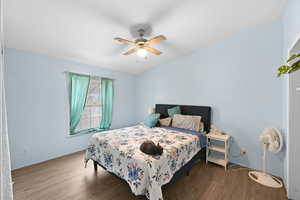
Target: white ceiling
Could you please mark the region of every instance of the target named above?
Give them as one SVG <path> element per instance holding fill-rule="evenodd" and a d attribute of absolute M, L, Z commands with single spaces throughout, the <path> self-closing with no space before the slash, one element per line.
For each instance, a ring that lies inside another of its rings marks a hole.
<path fill-rule="evenodd" d="M 246 28 L 271 21 L 280 15 L 285 5 L 287 0 L 167 0 L 150 0 L 146 1 L 138 0 L 33 0 L 5 0 L 5 37 L 7 47 L 21 49 L 61 58 L 73 60 L 115 70 L 138 73 L 158 64 L 182 55 L 187 54 L 196 49 L 203 47 L 232 35 Z M 167 40 L 153 46 L 164 52 L 159 56 L 151 55 L 145 60 L 138 58 L 135 54 L 128 56 L 119 55 L 130 47 L 114 41 L 113 37 L 121 37 L 129 39 L 133 39 L 130 33 L 130 26 L 142 23 L 150 23 L 153 29 L 152 36 L 162 34 L 166 36 Z"/>

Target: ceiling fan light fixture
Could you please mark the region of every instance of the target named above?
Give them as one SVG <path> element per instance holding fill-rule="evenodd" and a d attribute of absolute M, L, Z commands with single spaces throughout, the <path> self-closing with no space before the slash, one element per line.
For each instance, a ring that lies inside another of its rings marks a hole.
<path fill-rule="evenodd" d="M 140 48 L 139 50 L 138 48 L 137 55 L 140 57 L 145 58 L 147 55 L 147 50 L 146 50 L 142 48 Z"/>
<path fill-rule="evenodd" d="M 127 56 L 134 53 L 137 53 L 137 56 L 144 58 L 146 58 L 149 52 L 153 54 L 158 55 L 162 54 L 162 52 L 150 46 L 157 43 L 163 40 L 166 40 L 166 37 L 162 35 L 159 35 L 154 37 L 150 39 L 146 39 L 143 37 L 145 32 L 145 30 L 144 29 L 140 29 L 138 30 L 139 36 L 137 39 L 133 41 L 125 39 L 119 37 L 113 38 L 119 42 L 127 44 L 134 46 L 135 47 L 121 54 Z"/>

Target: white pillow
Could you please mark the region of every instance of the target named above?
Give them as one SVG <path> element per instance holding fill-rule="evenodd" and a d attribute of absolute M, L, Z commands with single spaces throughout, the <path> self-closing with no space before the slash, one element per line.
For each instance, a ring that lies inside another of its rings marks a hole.
<path fill-rule="evenodd" d="M 201 130 L 201 116 L 186 115 L 176 114 L 175 114 L 172 120 L 172 127 L 181 128 L 190 130 L 199 131 Z"/>
<path fill-rule="evenodd" d="M 165 126 L 170 126 L 171 124 L 172 118 L 170 117 L 162 119 L 159 120 L 160 125 Z"/>

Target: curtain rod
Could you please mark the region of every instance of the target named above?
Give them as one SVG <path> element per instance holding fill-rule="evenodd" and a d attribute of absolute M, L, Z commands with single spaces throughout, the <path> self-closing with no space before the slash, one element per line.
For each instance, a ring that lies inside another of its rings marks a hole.
<path fill-rule="evenodd" d="M 101 78 L 105 78 L 113 80 L 117 80 L 114 78 L 106 77 L 97 75 L 93 75 L 85 73 L 78 72 L 64 71 L 63 70 L 63 74 L 65 74 L 72 73 L 85 75 L 93 77 L 94 76 L 100 77 Z"/>

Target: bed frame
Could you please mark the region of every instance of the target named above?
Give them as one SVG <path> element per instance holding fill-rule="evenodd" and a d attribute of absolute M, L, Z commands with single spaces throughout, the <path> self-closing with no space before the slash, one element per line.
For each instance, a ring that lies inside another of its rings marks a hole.
<path fill-rule="evenodd" d="M 204 129 L 206 133 L 208 133 L 211 125 L 211 107 L 205 106 L 182 105 L 162 104 L 156 104 L 155 108 L 155 112 L 161 114 L 160 118 L 164 118 L 168 117 L 168 113 L 167 111 L 168 109 L 176 106 L 180 106 L 181 110 L 181 113 L 185 115 L 194 115 L 201 116 L 204 124 Z M 180 177 L 184 174 L 189 175 L 189 173 L 191 169 L 199 159 L 201 160 L 205 160 L 206 158 L 206 148 L 204 147 L 187 163 L 179 170 L 175 173 L 170 181 L 162 187 L 165 187 L 173 183 Z M 106 170 L 107 169 L 96 161 L 93 161 L 94 166 L 94 170 L 97 171 L 97 169 L 98 165 L 104 169 Z M 115 176 L 119 178 L 119 177 L 114 174 L 110 172 L 108 172 Z M 121 179 L 123 181 L 127 183 L 126 181 Z"/>

